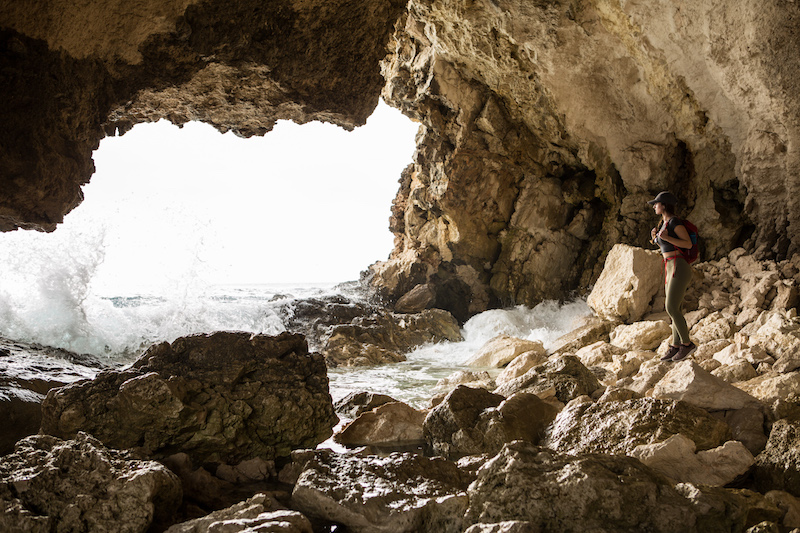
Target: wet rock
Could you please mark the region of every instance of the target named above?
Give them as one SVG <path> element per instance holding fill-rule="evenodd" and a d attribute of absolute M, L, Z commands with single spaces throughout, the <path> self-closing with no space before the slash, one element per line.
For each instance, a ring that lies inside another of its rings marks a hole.
<path fill-rule="evenodd" d="M 336 433 L 333 438 L 337 442 L 346 446 L 372 446 L 388 448 L 393 447 L 419 446 L 424 443 L 423 432 L 423 423 L 427 413 L 417 410 L 402 402 L 390 402 L 379 406 L 370 411 L 363 412 L 354 420 L 345 425 L 340 432 Z"/>
<path fill-rule="evenodd" d="M 773 425 L 765 449 L 757 456 L 753 472 L 757 489 L 761 492 L 766 492 L 770 490 L 782 490 L 800 498 L 800 425 L 796 421 L 778 420 Z"/>
<path fill-rule="evenodd" d="M 631 400 L 592 403 L 588 402 L 570 404 L 558 415 L 543 444 L 559 452 L 572 454 L 591 453 L 630 454 L 636 446 L 662 442 L 676 434 L 681 434 L 693 440 L 698 450 L 707 450 L 721 445 L 732 437 L 727 424 L 713 417 L 703 410 L 683 402 L 643 398 Z"/>
<path fill-rule="evenodd" d="M 349 419 L 355 419 L 361 414 L 384 404 L 397 401 L 395 399 L 387 395 L 366 391 L 362 391 L 351 393 L 334 403 L 334 408 L 336 412 Z"/>
<path fill-rule="evenodd" d="M 659 253 L 617 243 L 606 256 L 604 268 L 587 300 L 588 304 L 599 317 L 609 320 L 616 320 L 631 324 L 641 319 L 649 308 L 651 301 L 663 284 L 663 271 L 662 260 Z"/>
<path fill-rule="evenodd" d="M 703 451 L 697 453 L 695 442 L 681 434 L 677 434 L 660 443 L 636 446 L 629 455 L 637 458 L 646 465 L 675 481 L 715 486 L 724 486 L 747 472 L 754 462 L 754 457 L 742 443 L 735 441 L 729 441 L 719 447 Z"/>
<path fill-rule="evenodd" d="M 449 341 L 454 342 L 462 340 L 459 324 L 451 314 L 439 309 L 428 309 L 420 313 L 404 315 L 381 312 L 369 317 L 358 317 L 348 324 L 336 325 L 330 328 L 321 338 L 322 346 L 320 350 L 329 366 L 361 366 L 404 361 L 406 353 L 418 346 L 432 342 Z"/>
<path fill-rule="evenodd" d="M 663 478 L 634 459 L 620 456 L 594 455 L 569 456 L 521 442 L 515 442 L 507 445 L 478 471 L 478 479 L 469 486 L 469 508 L 465 517 L 468 523 L 497 523 L 503 521 L 524 521 L 533 526 L 533 531 L 630 531 L 643 530 L 665 532 L 693 530 L 696 519 L 692 506 Z"/>
<path fill-rule="evenodd" d="M 211 462 L 234 464 L 258 456 L 267 459 L 289 455 L 291 449 L 313 446 L 329 437 L 337 421 L 328 390 L 327 370 L 320 355 L 310 353 L 302 336 L 287 333 L 274 337 L 244 333 L 219 332 L 208 335 L 196 335 L 153 346 L 128 370 L 103 372 L 95 380 L 51 391 L 43 403 L 42 432 L 67 438 L 80 431 L 90 432 L 107 445 L 121 449 L 136 448 L 151 457 L 163 457 L 184 451 L 196 465 Z"/>
<path fill-rule="evenodd" d="M 458 386 L 452 391 L 435 407 L 429 412 L 424 422 L 424 435 L 426 443 L 433 453 L 447 457 L 459 457 L 463 455 L 478 454 L 484 452 L 484 435 L 482 428 L 478 427 L 482 415 L 487 409 L 497 407 L 506 399 L 502 396 L 479 388 L 472 388 L 464 386 Z"/>
<path fill-rule="evenodd" d="M 12 454 L 4 456 L 0 464 L 0 531 L 119 531 L 142 532 L 167 525 L 181 502 L 181 486 L 176 476 L 160 463 L 133 459 L 130 453 L 108 449 L 91 436 L 81 433 L 72 440 L 65 441 L 48 435 L 30 436 L 20 441 Z"/>
<path fill-rule="evenodd" d="M 173 525 L 165 533 L 233 533 L 257 531 L 289 533 L 312 533 L 312 526 L 309 520 L 299 512 L 281 508 L 277 502 L 266 494 L 261 493 L 225 509 L 216 511 L 204 517 Z"/>
<path fill-rule="evenodd" d="M 653 398 L 681 400 L 709 411 L 719 411 L 749 408 L 762 408 L 761 401 L 706 371 L 693 361 L 684 361 L 677 364 L 673 364 L 668 373 L 658 382 L 653 391 Z"/>
<path fill-rule="evenodd" d="M 64 350 L 33 344 L 8 340 L 0 337 L 0 429 L 0 455 L 11 453 L 16 442 L 24 437 L 37 433 L 41 424 L 41 403 L 49 390 L 79 381 L 93 378 L 103 369 L 109 367 L 89 355 L 80 355 Z"/>
<path fill-rule="evenodd" d="M 306 463 L 292 494 L 292 506 L 304 514 L 322 521 L 343 525 L 352 532 L 400 532 L 439 531 L 443 533 L 454 533 L 462 531 L 462 518 L 467 505 L 466 488 L 470 480 L 454 463 L 438 458 L 429 458 L 407 453 L 393 453 L 387 456 L 352 456 L 337 454 L 327 450 L 317 450 Z"/>
<path fill-rule="evenodd" d="M 468 366 L 477 367 L 492 367 L 497 368 L 502 367 L 508 364 L 523 353 L 531 353 L 531 357 L 538 357 L 542 358 L 546 357 L 546 352 L 542 343 L 538 341 L 531 341 L 517 338 L 507 335 L 500 335 L 490 340 L 486 343 L 471 357 L 464 363 Z"/>
<path fill-rule="evenodd" d="M 561 402 L 565 403 L 581 395 L 590 395 L 602 387 L 593 373 L 582 364 L 578 358 L 572 355 L 565 355 L 533 368 L 521 376 L 501 385 L 496 389 L 494 393 L 508 397 L 517 392 L 531 392 L 535 394 L 554 388 L 556 398 Z"/>

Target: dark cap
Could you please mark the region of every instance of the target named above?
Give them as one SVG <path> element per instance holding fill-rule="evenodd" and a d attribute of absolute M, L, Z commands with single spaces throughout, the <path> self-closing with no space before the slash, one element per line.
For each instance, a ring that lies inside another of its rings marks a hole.
<path fill-rule="evenodd" d="M 653 205 L 659 202 L 663 204 L 673 205 L 673 206 L 678 204 L 678 199 L 671 192 L 667 191 L 662 191 L 652 200 L 647 202 L 648 204 Z"/>

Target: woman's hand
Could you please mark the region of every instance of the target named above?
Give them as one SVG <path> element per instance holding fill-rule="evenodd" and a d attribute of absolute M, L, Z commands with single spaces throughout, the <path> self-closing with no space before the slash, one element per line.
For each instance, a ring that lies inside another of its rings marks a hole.
<path fill-rule="evenodd" d="M 651 229 L 651 242 L 655 242 L 658 229 L 655 227 Z"/>

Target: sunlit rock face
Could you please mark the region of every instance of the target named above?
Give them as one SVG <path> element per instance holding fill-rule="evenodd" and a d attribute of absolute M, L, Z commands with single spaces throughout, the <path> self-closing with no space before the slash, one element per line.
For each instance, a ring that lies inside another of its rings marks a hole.
<path fill-rule="evenodd" d="M 783 257 L 797 250 L 798 128 L 798 5 L 792 2 L 654 1 L 449 1 L 411 0 L 407 17 L 397 25 L 394 56 L 384 63 L 385 98 L 422 123 L 415 163 L 404 175 L 393 213 L 397 246 L 389 261 L 376 267 L 374 282 L 388 299 L 395 299 L 421 282 L 436 286 L 438 307 L 460 304 L 474 313 L 495 301 L 529 304 L 589 285 L 599 274 L 604 254 L 617 242 L 644 245 L 655 219 L 645 202 L 662 189 L 674 190 L 682 202 L 679 212 L 701 227 L 705 256 L 712 259 L 739 245 L 764 255 Z"/>
<path fill-rule="evenodd" d="M 80 186 L 87 182 L 94 169 L 91 154 L 104 136 L 127 131 L 136 123 L 166 118 L 179 125 L 194 119 L 210 123 L 223 132 L 231 130 L 241 136 L 264 135 L 281 118 L 303 123 L 320 119 L 349 129 L 363 124 L 374 108 L 383 82 L 379 67 L 395 21 L 403 9 L 404 1 L 281 0 L 268 2 L 253 0 L 145 0 L 134 4 L 104 1 L 85 3 L 38 0 L 27 3 L 5 2 L 0 7 L 0 143 L 0 232 L 21 228 L 51 231 L 82 199 Z"/>
<path fill-rule="evenodd" d="M 760 257 L 784 258 L 797 252 L 800 236 L 798 135 L 800 131 L 800 58 L 797 53 L 800 4 L 788 0 L 746 1 L 612 0 L 368 0 L 357 2 L 310 0 L 208 2 L 146 0 L 135 4 L 8 3 L 0 7 L 0 120 L 0 231 L 19 227 L 50 230 L 81 200 L 80 187 L 92 173 L 91 151 L 104 135 L 127 130 L 135 123 L 165 117 L 178 124 L 197 119 L 244 136 L 265 134 L 280 117 L 302 122 L 320 119 L 351 128 L 363 123 L 380 95 L 421 124 L 415 159 L 403 174 L 390 221 L 397 245 L 389 260 L 372 268 L 372 285 L 391 304 L 420 284 L 428 284 L 430 306 L 446 309 L 462 320 L 488 307 L 513 303 L 531 304 L 589 287 L 600 273 L 606 253 L 615 242 L 643 246 L 655 219 L 645 202 L 662 189 L 671 189 L 681 200 L 680 213 L 700 226 L 704 258 L 718 258 L 739 245 Z"/>

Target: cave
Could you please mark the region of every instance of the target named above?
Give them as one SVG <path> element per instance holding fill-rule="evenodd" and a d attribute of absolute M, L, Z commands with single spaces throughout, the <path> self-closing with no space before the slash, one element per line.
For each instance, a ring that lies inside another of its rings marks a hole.
<path fill-rule="evenodd" d="M 462 319 L 495 306 L 527 304 L 587 291 L 600 274 L 605 256 L 616 242 L 644 246 L 654 217 L 645 202 L 661 190 L 674 189 L 684 203 L 680 212 L 700 227 L 704 259 L 720 258 L 739 246 L 760 258 L 785 259 L 797 252 L 800 110 L 799 4 L 782 0 L 736 2 L 659 0 L 654 2 L 475 0 L 369 0 L 185 1 L 81 4 L 41 0 L 0 6 L 0 117 L 0 231 L 26 230 L 53 231 L 82 200 L 81 188 L 93 174 L 92 154 L 103 137 L 125 133 L 135 124 L 166 119 L 178 125 L 197 120 L 241 136 L 265 135 L 280 120 L 328 122 L 349 130 L 362 126 L 381 98 L 421 124 L 415 157 L 406 170 L 391 210 L 395 247 L 389 259 L 371 267 L 368 283 L 390 305 L 418 285 L 427 284 L 435 292 L 435 304 Z"/>

